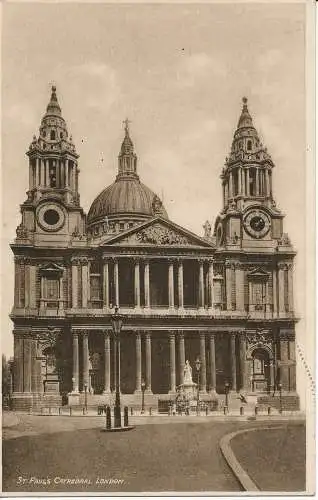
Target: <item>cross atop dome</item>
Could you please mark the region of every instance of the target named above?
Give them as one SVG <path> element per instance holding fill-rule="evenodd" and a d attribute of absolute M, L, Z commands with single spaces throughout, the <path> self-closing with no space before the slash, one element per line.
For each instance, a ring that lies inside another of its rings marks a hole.
<path fill-rule="evenodd" d="M 132 123 L 131 120 L 130 121 L 127 117 L 123 122 L 124 126 L 125 134 L 129 136 L 129 124 Z"/>

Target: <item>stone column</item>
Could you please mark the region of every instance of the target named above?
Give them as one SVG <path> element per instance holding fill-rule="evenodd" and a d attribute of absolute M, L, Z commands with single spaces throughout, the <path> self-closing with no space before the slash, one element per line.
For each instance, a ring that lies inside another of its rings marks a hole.
<path fill-rule="evenodd" d="M 148 308 L 150 307 L 150 290 L 149 273 L 150 275 L 149 268 L 149 261 L 145 261 L 144 270 L 144 283 L 145 303 L 145 307 Z"/>
<path fill-rule="evenodd" d="M 276 316 L 277 310 L 277 273 L 276 269 L 273 269 L 272 274 L 272 298 L 273 308 L 273 312 Z"/>
<path fill-rule="evenodd" d="M 73 259 L 72 264 L 72 308 L 77 308 L 78 306 L 78 261 Z"/>
<path fill-rule="evenodd" d="M 200 387 L 201 385 L 200 389 L 204 394 L 206 391 L 206 362 L 205 341 L 205 333 L 200 333 L 200 350 L 201 368 L 201 372 L 200 383 L 201 381 Z"/>
<path fill-rule="evenodd" d="M 235 276 L 236 284 L 235 282 L 236 302 L 236 309 L 243 312 L 245 308 L 244 303 L 244 272 L 243 267 L 241 263 L 236 263 L 235 266 Z"/>
<path fill-rule="evenodd" d="M 65 188 L 69 188 L 69 162 L 67 158 L 66 157 L 64 167 L 65 183 Z"/>
<path fill-rule="evenodd" d="M 82 263 L 82 306 L 83 308 L 87 308 L 88 302 L 88 260 L 83 258 Z"/>
<path fill-rule="evenodd" d="M 136 383 L 135 392 L 140 393 L 141 391 L 142 368 L 142 361 L 141 340 L 141 336 L 140 332 L 136 332 L 136 379 Z"/>
<path fill-rule="evenodd" d="M 216 371 L 215 350 L 215 335 L 211 333 L 210 338 L 210 361 L 211 381 L 211 386 L 210 390 L 212 394 L 216 394 Z"/>
<path fill-rule="evenodd" d="M 256 196 L 258 196 L 260 191 L 259 188 L 259 168 L 256 168 L 256 179 L 255 192 Z"/>
<path fill-rule="evenodd" d="M 240 352 L 240 363 L 241 383 L 241 387 L 240 387 L 243 391 L 247 391 L 249 386 L 249 384 L 247 378 L 247 370 L 246 363 L 247 365 L 246 356 L 246 338 L 245 333 L 241 333 L 240 336 L 239 340 Z"/>
<path fill-rule="evenodd" d="M 140 265 L 139 260 L 135 260 L 134 265 L 134 300 L 135 306 L 136 308 L 140 308 Z"/>
<path fill-rule="evenodd" d="M 61 274 L 59 278 L 59 309 L 63 309 L 64 307 L 64 300 L 63 281 L 63 274 Z"/>
<path fill-rule="evenodd" d="M 232 172 L 230 172 L 229 175 L 229 198 L 233 198 L 233 181 Z"/>
<path fill-rule="evenodd" d="M 266 193 L 266 197 L 270 197 L 270 191 L 269 176 L 268 169 L 265 169 L 265 179 Z"/>
<path fill-rule="evenodd" d="M 24 363 L 23 364 L 23 391 L 28 393 L 31 392 L 31 367 L 32 363 L 31 354 L 31 339 L 29 338 L 24 338 L 23 341 L 23 352 L 24 350 L 23 359 Z"/>
<path fill-rule="evenodd" d="M 231 298 L 232 292 L 232 267 L 230 262 L 226 262 L 225 264 L 226 270 L 226 307 L 228 311 L 232 310 L 232 296 Z"/>
<path fill-rule="evenodd" d="M 270 390 L 273 391 L 274 391 L 275 379 L 275 371 L 274 360 L 272 359 L 269 360 L 270 365 L 269 370 L 270 368 Z"/>
<path fill-rule="evenodd" d="M 87 390 L 89 390 L 89 355 L 88 336 L 88 332 L 84 330 L 83 335 L 83 385 L 83 392 L 85 384 L 87 384 Z"/>
<path fill-rule="evenodd" d="M 279 314 L 284 316 L 285 314 L 284 290 L 284 278 L 285 264 L 283 263 L 279 263 L 278 266 L 278 294 L 279 310 Z"/>
<path fill-rule="evenodd" d="M 30 260 L 26 259 L 25 264 L 25 308 L 29 308 L 30 306 Z"/>
<path fill-rule="evenodd" d="M 110 335 L 109 331 L 106 330 L 104 333 L 104 389 L 103 393 L 108 395 L 111 391 L 110 390 Z"/>
<path fill-rule="evenodd" d="M 116 258 L 114 261 L 114 278 L 115 296 L 115 306 L 119 307 L 119 266 L 118 261 Z"/>
<path fill-rule="evenodd" d="M 37 358 L 36 360 L 37 350 L 36 339 L 32 338 L 31 341 L 31 393 L 35 393 L 39 392 L 39 390 L 37 382 Z"/>
<path fill-rule="evenodd" d="M 174 268 L 173 261 L 169 260 L 168 279 L 168 284 L 169 304 L 169 308 L 174 308 Z"/>
<path fill-rule="evenodd" d="M 103 308 L 109 308 L 109 267 L 108 260 L 104 259 L 103 262 Z"/>
<path fill-rule="evenodd" d="M 39 186 L 39 178 L 40 162 L 40 158 L 36 158 L 35 169 L 35 186 Z"/>
<path fill-rule="evenodd" d="M 13 379 L 14 387 L 14 392 L 23 392 L 23 339 L 16 334 L 14 334 L 14 375 Z"/>
<path fill-rule="evenodd" d="M 236 367 L 236 335 L 235 333 L 231 333 L 231 340 L 230 338 L 231 346 L 231 365 L 232 385 L 232 391 L 237 391 L 237 386 Z"/>
<path fill-rule="evenodd" d="M 73 391 L 71 392 L 78 393 L 79 391 L 79 356 L 78 337 L 78 333 L 73 331 L 72 335 L 73 341 Z"/>
<path fill-rule="evenodd" d="M 203 265 L 204 265 L 203 261 L 199 261 L 199 306 L 200 308 L 204 308 L 205 303 L 204 282 L 204 269 Z"/>
<path fill-rule="evenodd" d="M 289 309 L 288 307 L 289 312 L 292 312 L 294 308 L 293 305 L 293 264 L 289 264 L 288 267 L 288 301 Z"/>
<path fill-rule="evenodd" d="M 31 261 L 29 272 L 29 304 L 30 308 L 36 308 L 36 265 L 34 265 Z"/>
<path fill-rule="evenodd" d="M 185 357 L 185 343 L 184 334 L 182 331 L 179 335 L 179 363 L 180 373 L 179 371 L 180 379 L 180 385 L 184 383 L 184 377 Z"/>
<path fill-rule="evenodd" d="M 175 348 L 175 335 L 172 331 L 169 338 L 170 344 L 170 389 L 169 393 L 175 394 L 176 390 L 176 369 Z"/>
<path fill-rule="evenodd" d="M 178 304 L 181 309 L 184 307 L 184 301 L 183 282 L 183 262 L 180 260 L 179 259 L 178 266 Z"/>
<path fill-rule="evenodd" d="M 76 164 L 77 163 L 73 162 L 72 173 L 72 178 L 73 176 L 72 183 L 72 190 L 75 191 L 76 191 Z"/>
<path fill-rule="evenodd" d="M 238 195 L 241 195 L 242 188 L 241 177 L 241 169 L 239 166 L 238 171 Z"/>
<path fill-rule="evenodd" d="M 208 301 L 208 307 L 212 309 L 213 309 L 214 302 L 213 291 L 214 293 L 213 282 L 214 275 L 213 266 L 213 261 L 210 261 L 209 263 L 209 267 L 208 274 L 209 278 L 208 282 L 209 286 Z"/>
<path fill-rule="evenodd" d="M 151 380 L 151 337 L 150 333 L 146 333 L 146 392 L 148 393 L 152 393 Z"/>

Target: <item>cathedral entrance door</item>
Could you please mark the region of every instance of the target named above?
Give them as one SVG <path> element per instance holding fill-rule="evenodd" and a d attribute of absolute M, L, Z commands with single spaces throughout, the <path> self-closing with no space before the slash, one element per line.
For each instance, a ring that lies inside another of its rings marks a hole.
<path fill-rule="evenodd" d="M 253 351 L 252 356 L 252 388 L 253 392 L 268 392 L 270 389 L 270 365 L 268 352 L 264 349 L 258 348 Z"/>

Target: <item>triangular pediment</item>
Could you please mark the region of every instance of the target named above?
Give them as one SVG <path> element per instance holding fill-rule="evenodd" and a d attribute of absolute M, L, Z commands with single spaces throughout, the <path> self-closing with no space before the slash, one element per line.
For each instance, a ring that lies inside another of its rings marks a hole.
<path fill-rule="evenodd" d="M 205 239 L 200 237 L 176 224 L 160 217 L 156 217 L 139 226 L 131 229 L 113 237 L 103 244 L 111 245 L 146 246 L 161 246 L 186 247 L 190 246 L 206 248 L 214 247 L 213 243 Z"/>
<path fill-rule="evenodd" d="M 269 275 L 269 274 L 259 267 L 255 268 L 247 274 L 250 279 L 268 279 Z"/>
<path fill-rule="evenodd" d="M 63 267 L 62 267 L 57 264 L 53 262 L 45 264 L 40 268 L 40 272 L 45 273 L 62 273 L 63 271 Z"/>

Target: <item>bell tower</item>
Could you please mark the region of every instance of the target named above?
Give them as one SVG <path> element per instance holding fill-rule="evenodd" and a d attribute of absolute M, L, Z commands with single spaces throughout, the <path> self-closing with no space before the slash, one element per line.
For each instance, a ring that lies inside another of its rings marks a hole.
<path fill-rule="evenodd" d="M 27 153 L 29 160 L 29 188 L 27 192 L 27 200 L 21 205 L 22 221 L 17 230 L 17 239 L 25 239 L 38 244 L 53 240 L 68 240 L 73 233 L 83 234 L 85 229 L 84 224 L 84 215 L 80 203 L 78 188 L 78 180 L 79 176 L 78 161 L 79 156 L 68 132 L 66 123 L 62 115 L 56 92 L 56 87 L 52 86 L 50 99 L 40 125 L 38 137 L 34 136 Z"/>
<path fill-rule="evenodd" d="M 283 236 L 283 227 L 282 223 L 283 215 L 277 208 L 273 195 L 272 183 L 274 164 L 266 149 L 263 145 L 253 124 L 252 118 L 249 112 L 246 97 L 244 97 L 242 110 L 233 139 L 230 153 L 226 160 L 221 174 L 223 194 L 223 208 L 221 213 L 217 218 L 215 226 L 215 235 L 218 246 L 233 247 L 254 247 L 258 249 L 263 246 L 277 246 L 277 241 Z"/>

